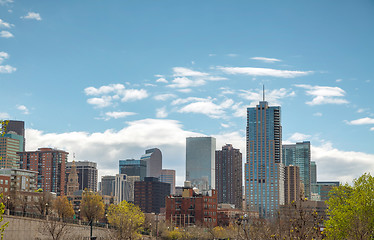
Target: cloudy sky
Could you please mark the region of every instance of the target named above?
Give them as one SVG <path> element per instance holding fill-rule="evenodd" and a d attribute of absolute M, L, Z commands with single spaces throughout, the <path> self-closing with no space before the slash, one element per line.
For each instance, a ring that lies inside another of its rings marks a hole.
<path fill-rule="evenodd" d="M 26 150 L 35 150 L 39 147 L 55 147 L 75 154 L 77 160 L 97 161 L 100 176 L 118 173 L 118 159 L 139 158 L 146 148 L 157 147 L 163 152 L 163 167 L 177 170 L 177 183 L 182 184 L 185 174 L 185 138 L 189 136 L 213 136 L 217 138 L 217 150 L 226 143 L 231 143 L 245 154 L 246 107 L 255 106 L 261 98 L 262 84 L 266 89 L 266 98 L 270 105 L 280 105 L 282 109 L 283 141 L 289 143 L 310 139 L 312 146 L 312 159 L 317 162 L 318 180 L 336 180 L 348 182 L 366 172 L 374 172 L 374 69 L 373 65 L 374 47 L 374 2 L 369 0 L 355 1 L 342 0 L 290 1 L 235 1 L 225 0 L 187 1 L 162 0 L 158 1 L 88 0 L 77 1 L 15 0 L 0 0 L 0 78 L 2 100 L 0 118 L 24 120 L 27 128 Z"/>

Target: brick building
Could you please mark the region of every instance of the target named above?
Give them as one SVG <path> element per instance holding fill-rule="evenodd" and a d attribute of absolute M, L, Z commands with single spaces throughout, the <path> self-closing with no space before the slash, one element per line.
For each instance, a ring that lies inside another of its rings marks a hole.
<path fill-rule="evenodd" d="M 183 227 L 195 225 L 213 226 L 217 226 L 217 194 L 216 190 L 211 190 L 206 193 L 208 194 L 199 194 L 194 191 L 190 186 L 184 186 L 182 195 L 177 196 L 169 195 L 166 199 L 166 221 L 170 222 L 173 226 Z"/>
<path fill-rule="evenodd" d="M 44 191 L 56 193 L 58 196 L 65 195 L 65 187 L 66 183 L 65 176 L 66 164 L 69 153 L 64 151 L 50 148 L 40 148 L 36 151 L 26 151 L 17 153 L 20 157 L 20 168 L 28 170 L 36 171 L 38 172 L 37 183 L 37 187 L 43 189 Z"/>

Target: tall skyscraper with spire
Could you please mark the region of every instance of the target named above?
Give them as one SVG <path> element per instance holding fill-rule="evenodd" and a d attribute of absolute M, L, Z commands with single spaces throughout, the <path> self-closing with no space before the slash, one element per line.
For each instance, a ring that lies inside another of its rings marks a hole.
<path fill-rule="evenodd" d="M 284 204 L 284 173 L 281 161 L 282 141 L 281 112 L 280 106 L 269 106 L 265 99 L 265 90 L 262 99 L 256 107 L 247 108 L 247 118 L 246 141 L 247 153 L 245 167 L 245 181 L 246 203 L 248 210 L 258 212 L 261 217 L 270 217 L 277 213 L 280 204 Z"/>

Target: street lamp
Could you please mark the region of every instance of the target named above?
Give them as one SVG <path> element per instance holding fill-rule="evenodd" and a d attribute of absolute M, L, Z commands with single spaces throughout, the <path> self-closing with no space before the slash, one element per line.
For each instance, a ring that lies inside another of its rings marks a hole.
<path fill-rule="evenodd" d="M 10 196 L 7 196 L 7 212 L 9 216 L 10 211 L 9 210 L 9 206 Z"/>
<path fill-rule="evenodd" d="M 45 206 L 46 206 L 45 211 L 46 217 L 48 214 L 48 203 L 46 203 Z"/>

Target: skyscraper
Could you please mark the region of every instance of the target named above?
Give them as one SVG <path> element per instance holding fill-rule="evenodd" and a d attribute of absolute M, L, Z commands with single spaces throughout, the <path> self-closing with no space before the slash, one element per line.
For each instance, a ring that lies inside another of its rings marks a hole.
<path fill-rule="evenodd" d="M 211 189 L 215 189 L 215 159 L 216 139 L 212 137 L 187 137 L 186 140 L 186 180 L 191 182 L 192 186 L 197 188 L 201 191 L 207 191 Z"/>
<path fill-rule="evenodd" d="M 161 182 L 169 183 L 170 185 L 170 194 L 175 194 L 176 176 L 175 170 L 169 169 L 162 169 L 160 181 Z"/>
<path fill-rule="evenodd" d="M 18 169 L 19 167 L 19 157 L 16 153 L 20 151 L 20 139 L 16 139 L 15 137 L 20 137 L 20 136 L 13 134 L 6 134 L 3 136 L 0 135 L 0 168 L 5 168 Z"/>
<path fill-rule="evenodd" d="M 297 166 L 290 165 L 285 167 L 285 204 L 291 204 L 292 201 L 299 201 L 300 199 L 300 190 L 301 192 L 300 186 L 301 188 L 300 183 L 299 167 Z"/>
<path fill-rule="evenodd" d="M 153 148 L 145 151 L 145 154 L 141 156 L 140 160 L 142 160 L 146 161 L 147 165 L 147 171 L 146 176 L 149 177 L 153 177 L 160 178 L 161 174 L 162 166 L 162 155 L 161 151 L 157 148 Z"/>
<path fill-rule="evenodd" d="M 316 184 L 317 182 L 317 168 L 316 163 L 315 161 L 311 161 L 310 164 L 311 180 L 311 184 Z"/>
<path fill-rule="evenodd" d="M 218 198 L 218 203 L 226 203 L 235 204 L 235 208 L 242 209 L 242 155 L 239 149 L 235 149 L 231 144 L 227 144 L 221 148 L 223 149 L 215 151 L 215 165 L 216 187 Z"/>
<path fill-rule="evenodd" d="M 134 185 L 136 181 L 140 181 L 140 177 L 138 176 L 128 176 L 125 174 L 117 174 L 115 178 L 115 202 L 118 204 L 123 201 L 134 202 Z"/>
<path fill-rule="evenodd" d="M 22 144 L 23 145 L 20 151 L 25 151 L 25 134 L 24 121 L 10 120 L 9 121 L 5 132 L 6 134 L 10 133 L 15 134 L 21 136 L 22 136 L 23 141 L 20 141 Z"/>
<path fill-rule="evenodd" d="M 113 196 L 115 195 L 115 181 L 116 177 L 114 176 L 102 176 L 101 183 L 101 193 L 102 195 Z"/>
<path fill-rule="evenodd" d="M 304 142 L 299 142 L 295 144 L 286 144 L 282 146 L 283 151 L 282 154 L 282 161 L 286 166 L 293 165 L 298 166 L 300 171 L 300 179 L 304 186 L 304 193 L 305 197 L 310 198 L 311 196 L 311 160 L 310 141 L 302 141 Z"/>
<path fill-rule="evenodd" d="M 75 163 L 77 174 L 78 174 L 79 190 L 83 190 L 87 189 L 95 192 L 97 191 L 98 173 L 97 167 L 97 163 L 88 161 L 74 161 Z M 73 164 L 73 162 L 68 162 L 66 166 L 66 179 L 72 168 Z"/>
<path fill-rule="evenodd" d="M 47 192 L 55 192 L 58 196 L 65 195 L 65 185 L 66 183 L 65 178 L 66 164 L 69 153 L 64 151 L 50 148 L 40 148 L 36 151 L 17 152 L 20 157 L 20 168 L 23 169 L 35 171 L 38 171 L 37 187 L 42 189 Z"/>
<path fill-rule="evenodd" d="M 245 166 L 245 177 L 246 199 L 247 210 L 258 212 L 261 217 L 271 217 L 277 212 L 279 205 L 284 203 L 284 183 L 283 168 L 281 163 L 282 139 L 281 114 L 281 110 L 280 106 L 276 106 L 270 107 L 266 101 L 260 101 L 258 106 L 247 109 L 247 131 L 246 135 L 247 155 L 247 160 Z"/>
<path fill-rule="evenodd" d="M 147 162 L 144 160 L 126 159 L 128 160 L 119 160 L 119 174 L 125 174 L 128 176 L 139 176 L 141 181 L 147 176 Z"/>

